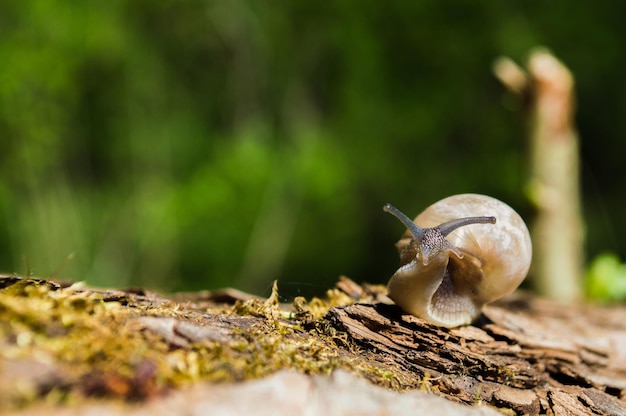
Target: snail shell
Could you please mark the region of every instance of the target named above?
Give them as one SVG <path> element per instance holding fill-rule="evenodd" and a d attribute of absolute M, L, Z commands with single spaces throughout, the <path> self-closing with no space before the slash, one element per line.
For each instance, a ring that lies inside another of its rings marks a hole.
<path fill-rule="evenodd" d="M 476 194 L 461 194 L 446 198 L 428 207 L 412 221 L 388 203 L 384 209 L 400 219 L 408 230 L 396 245 L 401 255 L 400 267 L 390 279 L 387 286 L 390 298 L 406 312 L 445 327 L 453 327 L 470 324 L 479 316 L 483 305 L 512 293 L 525 278 L 529 270 L 532 254 L 532 246 L 528 229 L 521 217 L 508 205 L 492 197 Z"/>

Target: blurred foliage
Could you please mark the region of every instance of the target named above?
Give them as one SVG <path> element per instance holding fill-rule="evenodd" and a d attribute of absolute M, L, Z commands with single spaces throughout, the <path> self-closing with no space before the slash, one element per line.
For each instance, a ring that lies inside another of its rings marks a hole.
<path fill-rule="evenodd" d="M 587 289 L 588 295 L 591 299 L 607 301 L 622 301 L 626 300 L 626 264 L 620 263 L 619 258 L 613 254 L 606 253 L 598 256 L 591 263 L 588 271 L 587 280 Z"/>
<path fill-rule="evenodd" d="M 295 285 L 294 292 L 326 287 L 343 273 L 356 279 L 383 283 L 398 265 L 393 243 L 402 230 L 380 210 L 386 201 L 415 214 L 433 201 L 458 192 L 483 192 L 505 200 L 531 220 L 533 210 L 524 195 L 526 172 L 526 142 L 520 102 L 505 93 L 490 72 L 493 59 L 503 54 L 522 61 L 534 46 L 546 45 L 574 71 L 577 81 L 590 257 L 607 249 L 626 256 L 617 236 L 626 231 L 626 217 L 620 215 L 626 178 L 614 172 L 626 151 L 622 113 L 626 105 L 623 64 L 626 27 L 621 20 L 626 4 L 619 1 L 569 3 L 563 1 L 389 2 L 340 0 L 332 2 L 228 0 L 68 2 L 3 0 L 0 4 L 0 149 L 0 269 L 11 272 L 49 276 L 75 251 L 75 257 L 58 275 L 106 286 L 140 285 L 171 290 L 209 288 L 231 285 L 267 294 L 272 279 Z"/>

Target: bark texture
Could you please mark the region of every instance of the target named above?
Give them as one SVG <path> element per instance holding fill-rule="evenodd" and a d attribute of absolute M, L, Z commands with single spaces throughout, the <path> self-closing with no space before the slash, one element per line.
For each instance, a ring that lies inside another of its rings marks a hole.
<path fill-rule="evenodd" d="M 624 309 L 563 308 L 544 301 L 517 298 L 484 308 L 484 318 L 477 325 L 450 330 L 435 327 L 415 317 L 404 315 L 394 306 L 382 304 L 358 304 L 330 310 L 327 319 L 338 329 L 344 331 L 362 346 L 362 353 L 371 359 L 383 362 L 399 375 L 398 380 L 405 387 L 417 388 L 426 383 L 428 388 L 453 400 L 470 404 L 482 401 L 513 410 L 517 414 L 553 413 L 559 415 L 607 414 L 626 415 L 624 396 L 626 389 L 626 326 L 623 321 Z"/>
<path fill-rule="evenodd" d="M 327 404 L 348 396 L 359 415 L 382 414 L 403 415 L 433 408 L 429 401 L 402 394 L 434 394 L 450 401 L 443 414 L 489 414 L 492 409 L 508 414 L 603 415 L 626 415 L 626 307 L 566 306 L 520 294 L 486 307 L 480 320 L 473 325 L 455 329 L 440 328 L 402 312 L 385 297 L 383 288 L 342 279 L 327 301 L 296 299 L 292 305 L 278 305 L 276 292 L 267 300 L 234 291 L 191 293 L 166 297 L 142 291 L 99 290 L 15 277 L 0 277 L 0 400 L 27 414 L 44 411 L 53 403 L 66 414 L 92 411 L 137 413 L 174 408 L 180 414 L 206 414 L 213 402 L 220 409 L 250 409 L 246 414 L 287 414 L 292 408 L 308 409 L 304 414 L 349 414 L 349 403 L 337 401 L 330 409 Z M 266 392 L 268 399 L 262 406 L 246 406 L 260 401 L 259 396 L 247 392 Z M 116 399 L 108 402 L 90 402 L 92 396 Z M 68 339 L 74 347 L 69 352 L 61 346 Z M 30 310 L 34 307 L 46 309 L 45 314 Z M 370 411 L 360 404 L 372 402 Z M 370 380 L 359 383 L 349 377 Z"/>

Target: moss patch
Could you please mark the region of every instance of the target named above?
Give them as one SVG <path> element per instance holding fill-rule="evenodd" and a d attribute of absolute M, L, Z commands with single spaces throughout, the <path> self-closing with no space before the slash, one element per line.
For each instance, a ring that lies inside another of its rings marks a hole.
<path fill-rule="evenodd" d="M 94 396 L 112 397 L 128 400 L 140 400 L 195 381 L 233 381 L 257 378 L 287 368 L 310 374 L 326 374 L 337 368 L 343 368 L 362 375 L 377 384 L 393 387 L 395 375 L 383 367 L 362 358 L 356 345 L 352 344 L 344 334 L 330 328 L 323 319 L 330 307 L 366 300 L 364 296 L 356 298 L 336 289 L 330 290 L 325 299 L 295 299 L 293 305 L 279 305 L 277 285 L 268 299 L 253 298 L 232 304 L 180 299 L 174 301 L 151 293 L 114 291 L 89 289 L 78 284 L 63 286 L 48 281 L 0 276 L 0 373 L 3 379 L 15 381 L 0 383 L 0 401 L 15 407 L 43 399 L 53 402 L 68 402 Z"/>

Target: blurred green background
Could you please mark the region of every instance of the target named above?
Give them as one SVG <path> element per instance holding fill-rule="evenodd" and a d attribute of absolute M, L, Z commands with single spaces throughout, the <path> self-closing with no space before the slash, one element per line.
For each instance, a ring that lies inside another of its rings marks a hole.
<path fill-rule="evenodd" d="M 585 2 L 545 1 L 408 1 L 336 0 L 332 2 L 228 0 L 66 2 L 41 0 L 2 0 L 0 10 L 0 271 L 48 277 L 62 266 L 58 276 L 104 286 L 142 286 L 164 290 L 193 290 L 232 286 L 264 295 L 275 278 L 285 296 L 323 292 L 343 273 L 358 281 L 384 283 L 395 270 L 398 260 L 393 244 L 403 229 L 397 221 L 382 212 L 383 203 L 391 202 L 412 216 L 436 200 L 457 192 L 487 193 L 511 204 L 530 222 L 534 213 L 526 195 L 527 147 L 522 101 L 506 92 L 491 73 L 492 60 L 503 54 L 523 63 L 532 47 L 544 44 L 571 69 L 576 78 L 588 259 L 607 251 L 626 258 L 624 205 L 626 176 L 621 169 L 625 157 L 626 91 L 626 3 L 622 1 Z"/>

